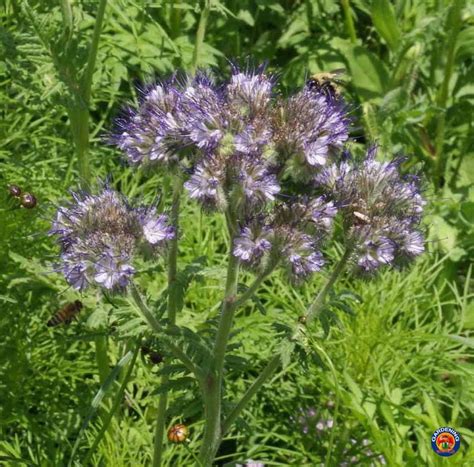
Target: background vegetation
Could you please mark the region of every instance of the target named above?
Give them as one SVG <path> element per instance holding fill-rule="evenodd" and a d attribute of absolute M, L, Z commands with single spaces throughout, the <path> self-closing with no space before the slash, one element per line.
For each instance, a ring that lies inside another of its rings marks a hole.
<path fill-rule="evenodd" d="M 451 425 L 463 435 L 461 451 L 448 461 L 454 465 L 474 465 L 474 365 L 472 359 L 474 319 L 472 260 L 474 256 L 474 202 L 473 99 L 474 5 L 468 0 L 350 0 L 175 1 L 117 0 L 101 1 L 5 0 L 0 8 L 0 164 L 2 190 L 0 204 L 0 455 L 6 465 L 67 465 L 75 442 L 78 465 L 150 465 L 161 368 L 142 355 L 138 359 L 110 427 L 95 451 L 90 450 L 124 375 L 109 385 L 100 410 L 91 404 L 101 385 L 92 344 L 107 335 L 111 370 L 130 348 L 127 336 L 140 334 L 142 325 L 125 299 L 106 302 L 92 292 L 82 297 L 85 307 L 76 324 L 50 329 L 45 322 L 66 302 L 79 298 L 51 268 L 56 249 L 46 234 L 54 208 L 79 181 L 79 171 L 89 153 L 93 177 L 112 176 L 114 185 L 131 197 L 144 197 L 151 202 L 161 189 L 166 203 L 171 192 L 159 175 L 130 171 L 103 139 L 124 103 L 137 100 L 137 86 L 181 69 L 192 71 L 196 65 L 228 69 L 228 59 L 257 62 L 268 60 L 270 71 L 281 71 L 281 92 L 288 92 L 316 72 L 345 68 L 343 93 L 351 104 L 358 124 L 353 128 L 354 147 L 376 140 L 385 154 L 403 153 L 409 156 L 404 168 L 423 171 L 429 205 L 426 225 L 429 251 L 407 271 L 385 272 L 375 279 L 348 277 L 337 288 L 352 293 L 351 314 L 339 312 L 331 329 L 318 328 L 311 343 L 314 353 L 304 359 L 291 359 L 255 399 L 221 448 L 221 463 L 255 458 L 271 465 L 408 465 L 443 465 L 430 449 L 431 433 L 440 426 Z M 238 314 L 234 353 L 229 361 L 228 395 L 240 395 L 273 352 L 267 340 L 296 318 L 322 282 L 321 277 L 297 289 L 276 275 L 264 284 L 258 303 L 249 305 Z M 178 323 L 196 330 L 215 317 L 223 286 L 223 259 L 227 247 L 221 218 L 200 213 L 197 206 L 186 201 L 181 217 L 183 228 L 179 265 L 200 262 L 199 274 L 182 276 L 189 286 Z M 193 451 L 201 432 L 201 407 L 193 387 L 178 379 L 169 408 L 169 420 L 189 424 Z M 153 301 L 165 287 L 163 265 L 144 264 L 139 280 Z M 7 184 L 16 183 L 39 198 L 37 209 L 19 209 L 7 193 Z M 171 444 L 164 456 L 169 465 L 192 465 L 189 450 Z M 100 42 L 96 26 L 104 13 Z"/>

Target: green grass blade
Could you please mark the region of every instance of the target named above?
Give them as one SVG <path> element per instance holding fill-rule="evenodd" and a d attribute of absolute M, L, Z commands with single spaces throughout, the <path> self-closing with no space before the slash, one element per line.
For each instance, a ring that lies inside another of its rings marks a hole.
<path fill-rule="evenodd" d="M 107 393 L 111 388 L 114 382 L 118 376 L 121 370 L 132 358 L 134 352 L 130 351 L 124 355 L 113 369 L 93 399 L 89 411 L 82 424 L 75 442 L 68 465 L 71 466 L 81 440 L 83 434 L 87 428 L 90 422 L 96 413 L 102 401 Z"/>

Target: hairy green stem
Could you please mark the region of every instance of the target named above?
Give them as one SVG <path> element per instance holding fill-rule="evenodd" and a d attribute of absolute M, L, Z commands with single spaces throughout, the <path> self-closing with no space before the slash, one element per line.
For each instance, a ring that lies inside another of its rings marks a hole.
<path fill-rule="evenodd" d="M 196 35 L 195 45 L 193 53 L 192 66 L 192 71 L 195 72 L 199 61 L 200 53 L 202 45 L 204 41 L 208 18 L 210 13 L 211 5 L 211 0 L 204 0 L 202 7 L 200 18 Z"/>
<path fill-rule="evenodd" d="M 352 16 L 352 11 L 349 2 L 349 0 L 342 0 L 341 2 L 344 15 L 345 22 L 347 35 L 349 36 L 350 40 L 352 43 L 356 43 L 357 39 L 356 33 Z"/>
<path fill-rule="evenodd" d="M 167 315 L 170 325 L 174 325 L 176 320 L 176 315 L 178 303 L 178 291 L 176 286 L 177 276 L 178 237 L 179 231 L 179 217 L 180 199 L 183 183 L 180 175 L 175 175 L 170 220 L 171 225 L 175 228 L 175 237 L 171 240 L 168 257 L 168 292 Z M 163 441 L 166 423 L 166 414 L 168 398 L 167 392 L 163 392 L 159 397 L 158 412 L 155 431 L 154 446 L 153 467 L 160 467 L 162 462 Z M 169 380 L 169 375 L 163 375 L 161 381 L 161 385 L 166 385 Z"/>
<path fill-rule="evenodd" d="M 281 358 L 280 351 L 272 357 L 265 367 L 262 372 L 252 384 L 232 410 L 223 424 L 222 435 L 226 433 L 251 399 L 273 374 L 280 364 Z M 313 318 L 319 314 L 323 307 L 325 299 L 328 294 L 341 274 L 345 270 L 349 258 L 353 250 L 348 247 L 339 261 L 328 279 L 316 298 L 309 306 L 305 315 L 307 324 Z M 295 327 L 295 334 L 298 332 L 300 324 Z"/>
<path fill-rule="evenodd" d="M 134 351 L 133 355 L 126 373 L 123 379 L 120 387 L 117 392 L 112 406 L 107 416 L 103 418 L 102 426 L 95 439 L 93 444 L 90 449 L 86 457 L 83 462 L 83 465 L 88 465 L 89 461 L 103 438 L 103 437 L 107 430 L 114 415 L 117 411 L 121 402 L 122 402 L 126 386 L 129 381 L 137 358 L 141 343 L 141 337 L 137 342 Z"/>
<path fill-rule="evenodd" d="M 237 285 L 239 270 L 239 260 L 233 255 L 231 247 L 229 254 L 225 294 L 221 310 L 220 319 L 215 342 L 213 355 L 214 360 L 204 382 L 205 427 L 203 439 L 199 456 L 200 462 L 205 466 L 211 466 L 222 438 L 221 419 L 222 388 L 225 354 L 234 314 L 237 290 Z"/>
<path fill-rule="evenodd" d="M 70 104 L 68 111 L 74 143 L 76 151 L 80 184 L 85 188 L 89 188 L 91 177 L 91 173 L 89 161 L 89 111 L 80 99 L 76 99 L 76 102 Z"/>
<path fill-rule="evenodd" d="M 313 302 L 309 306 L 305 315 L 306 319 L 306 323 L 308 324 L 322 311 L 327 294 L 328 294 L 333 287 L 340 275 L 345 269 L 347 265 L 349 258 L 353 251 L 351 247 L 346 247 L 343 255 L 337 264 L 323 287 Z"/>
<path fill-rule="evenodd" d="M 92 38 L 89 50 L 87 65 L 78 90 L 71 108 L 69 112 L 71 119 L 71 124 L 75 141 L 79 167 L 79 174 L 82 181 L 86 185 L 90 183 L 91 174 L 89 156 L 89 146 L 90 140 L 89 125 L 90 113 L 89 106 L 91 94 L 92 81 L 97 55 L 99 41 L 102 29 L 103 21 L 107 0 L 100 0 L 98 9 Z"/>
<path fill-rule="evenodd" d="M 157 320 L 143 300 L 135 284 L 133 282 L 130 288 L 132 298 L 153 331 L 157 333 L 161 333 L 165 330 L 163 328 Z"/>
<path fill-rule="evenodd" d="M 224 363 L 226 349 L 229 335 L 232 324 L 235 307 L 239 269 L 239 259 L 233 255 L 232 251 L 230 251 L 226 283 L 225 296 L 223 304 L 214 348 L 215 362 L 215 369 L 220 376 L 222 376 L 222 370 Z"/>
<path fill-rule="evenodd" d="M 445 173 L 447 161 L 447 157 L 443 154 L 446 116 L 446 110 L 450 81 L 453 74 L 457 39 L 461 26 L 461 11 L 464 5 L 464 0 L 454 0 L 450 10 L 448 22 L 449 32 L 448 41 L 446 45 L 446 61 L 444 69 L 444 75 L 442 84 L 437 97 L 437 105 L 439 109 L 439 113 L 436 130 L 435 143 L 436 164 L 435 171 L 435 189 L 441 188 L 442 183 Z"/>
<path fill-rule="evenodd" d="M 104 16 L 107 0 L 100 0 L 97 12 L 92 39 L 89 50 L 87 66 L 82 80 L 82 96 L 86 105 L 88 105 L 90 100 L 93 74 L 94 72 L 97 55 L 99 42 L 102 29 Z"/>

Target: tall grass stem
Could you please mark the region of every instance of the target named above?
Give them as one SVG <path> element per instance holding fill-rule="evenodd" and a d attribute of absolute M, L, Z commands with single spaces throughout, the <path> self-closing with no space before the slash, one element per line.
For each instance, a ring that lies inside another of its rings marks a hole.
<path fill-rule="evenodd" d="M 350 40 L 352 43 L 356 43 L 357 39 L 356 33 L 352 16 L 352 10 L 349 3 L 349 0 L 342 0 L 341 2 L 345 21 L 346 31 L 347 35 L 349 36 Z"/>
<path fill-rule="evenodd" d="M 446 52 L 446 60 L 444 68 L 443 80 L 437 96 L 437 104 L 439 114 L 436 128 L 435 143 L 436 162 L 435 171 L 435 189 L 441 188 L 442 183 L 445 173 L 448 157 L 443 153 L 446 118 L 446 109 L 449 90 L 449 85 L 453 74 L 456 50 L 456 44 L 461 25 L 461 11 L 464 5 L 464 0 L 454 0 L 452 4 L 448 18 L 448 27 L 449 29 L 447 43 L 445 48 Z"/>
<path fill-rule="evenodd" d="M 180 200 L 183 183 L 182 179 L 179 175 L 175 175 L 170 220 L 171 225 L 175 228 L 175 236 L 170 243 L 168 258 L 168 296 L 167 311 L 168 321 L 171 325 L 175 325 L 178 300 L 176 283 L 177 281 L 177 264 L 178 248 L 179 226 L 179 216 Z M 160 396 L 158 406 L 158 413 L 156 423 L 154 444 L 153 467 L 160 467 L 162 462 L 163 442 L 165 431 L 168 395 L 166 390 Z M 162 375 L 161 383 L 164 387 L 169 382 L 169 375 Z"/>
<path fill-rule="evenodd" d="M 211 0 L 204 0 L 199 21 L 195 42 L 192 61 L 192 72 L 195 72 L 199 61 L 202 45 L 204 41 L 206 31 L 207 23 L 211 8 Z"/>

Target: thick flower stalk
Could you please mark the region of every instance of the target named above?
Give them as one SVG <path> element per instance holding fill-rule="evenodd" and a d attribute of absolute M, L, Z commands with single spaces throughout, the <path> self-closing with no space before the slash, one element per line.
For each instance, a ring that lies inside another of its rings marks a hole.
<path fill-rule="evenodd" d="M 63 273 L 68 283 L 76 289 L 83 290 L 89 285 L 95 285 L 111 290 L 123 289 L 128 285 L 134 273 L 133 258 L 140 246 L 145 244 L 155 248 L 174 237 L 174 229 L 168 225 L 167 215 L 157 213 L 155 207 L 132 207 L 125 198 L 109 187 L 105 187 L 98 195 L 83 193 L 72 193 L 73 201 L 65 206 L 58 208 L 50 233 L 56 236 L 61 249 L 60 262 L 57 269 Z"/>

